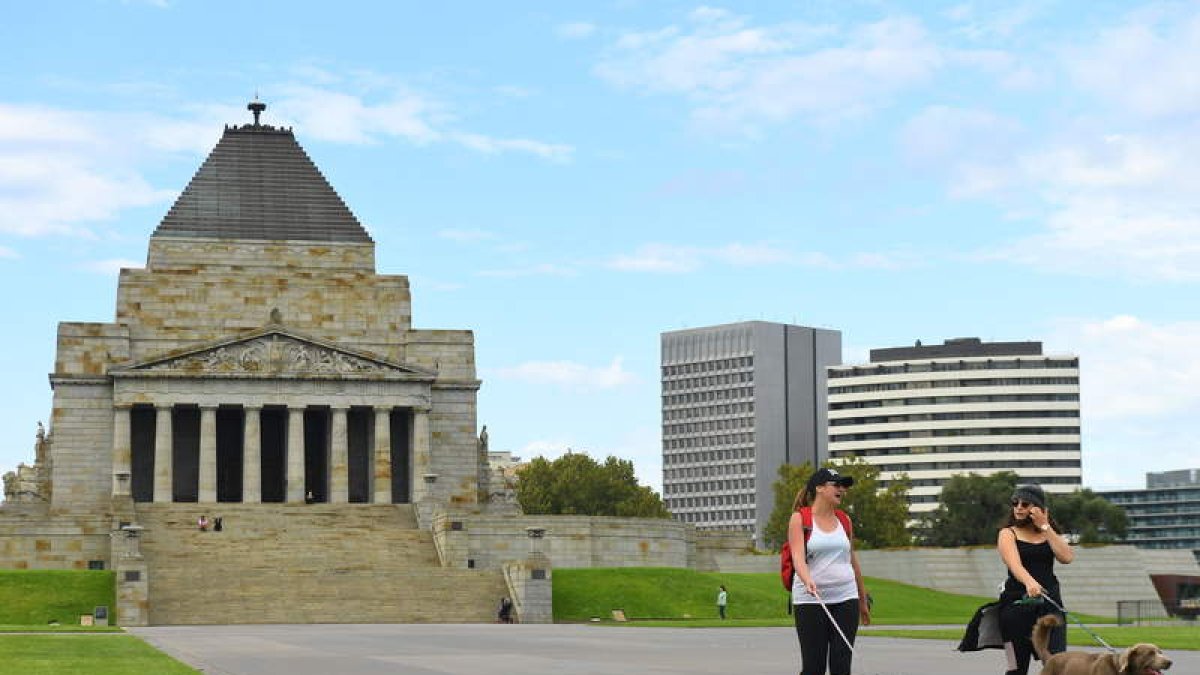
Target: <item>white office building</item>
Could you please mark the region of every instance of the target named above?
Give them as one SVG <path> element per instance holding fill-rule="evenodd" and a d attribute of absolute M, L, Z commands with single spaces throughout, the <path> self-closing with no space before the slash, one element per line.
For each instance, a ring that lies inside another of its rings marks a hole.
<path fill-rule="evenodd" d="M 936 508 L 943 483 L 953 475 L 971 473 L 986 475 L 1008 470 L 1017 473 L 1025 481 L 1040 484 L 1049 493 L 1069 493 L 1082 486 L 1078 356 L 1043 356 L 1041 342 L 988 343 L 976 338 L 960 338 L 936 345 L 871 350 L 870 364 L 834 366 L 829 369 L 829 452 L 831 458 L 857 458 L 879 466 L 883 485 L 905 474 L 911 479 L 910 516 L 914 519 Z"/>
<path fill-rule="evenodd" d="M 772 488 L 781 464 L 818 464 L 827 457 L 826 368 L 841 362 L 841 336 L 839 331 L 755 321 L 663 333 L 661 339 L 663 486 L 664 503 L 677 520 L 693 523 L 700 529 L 740 530 L 753 534 L 757 542 L 775 503 Z"/>

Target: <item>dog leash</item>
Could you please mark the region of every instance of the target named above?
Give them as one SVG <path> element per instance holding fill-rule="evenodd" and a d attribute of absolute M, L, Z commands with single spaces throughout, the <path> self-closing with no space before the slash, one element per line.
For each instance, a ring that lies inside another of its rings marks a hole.
<path fill-rule="evenodd" d="M 1044 593 L 1039 597 L 1048 602 L 1065 616 L 1075 621 L 1076 624 L 1086 632 L 1111 653 L 1117 654 L 1119 652 L 1110 645 L 1075 616 L 1063 608 L 1060 604 L 1047 594 Z"/>

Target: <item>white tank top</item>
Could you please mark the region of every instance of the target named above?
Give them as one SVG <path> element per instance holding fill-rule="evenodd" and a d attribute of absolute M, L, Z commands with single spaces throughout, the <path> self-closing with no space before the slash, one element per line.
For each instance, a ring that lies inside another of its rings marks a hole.
<path fill-rule="evenodd" d="M 825 532 L 815 525 L 806 545 L 806 560 L 810 573 L 822 601 L 827 605 L 858 598 L 857 586 L 851 561 L 851 545 L 839 519 L 835 528 L 832 532 Z M 818 602 L 818 599 L 809 593 L 796 575 L 793 580 L 792 595 L 792 604 L 809 604 Z"/>

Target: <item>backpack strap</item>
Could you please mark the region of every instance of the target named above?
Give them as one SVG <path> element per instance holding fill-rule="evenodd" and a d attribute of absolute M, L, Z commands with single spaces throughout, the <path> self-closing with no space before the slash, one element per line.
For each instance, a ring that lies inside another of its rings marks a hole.
<path fill-rule="evenodd" d="M 811 536 L 814 525 L 812 510 L 810 506 L 802 506 L 799 511 L 802 519 L 803 535 L 804 542 L 807 543 Z"/>
<path fill-rule="evenodd" d="M 839 509 L 835 509 L 835 514 L 846 532 L 848 539 L 853 543 L 853 526 L 847 514 L 843 511 Z"/>

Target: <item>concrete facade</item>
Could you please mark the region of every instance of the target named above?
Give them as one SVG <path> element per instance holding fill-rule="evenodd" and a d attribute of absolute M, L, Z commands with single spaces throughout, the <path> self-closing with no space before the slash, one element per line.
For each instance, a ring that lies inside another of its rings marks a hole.
<path fill-rule="evenodd" d="M 1105 491 L 1096 494 L 1124 509 L 1129 519 L 1128 531 L 1124 542 L 1144 549 L 1189 549 L 1200 561 L 1200 469 L 1184 469 L 1172 471 L 1146 473 L 1146 489 Z"/>
<path fill-rule="evenodd" d="M 837 331 L 755 321 L 662 333 L 661 339 L 664 502 L 675 518 L 705 530 L 734 530 L 748 533 L 759 541 L 774 504 L 773 485 L 782 464 L 820 464 L 828 457 L 826 367 L 841 363 L 841 334 Z"/>

